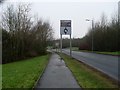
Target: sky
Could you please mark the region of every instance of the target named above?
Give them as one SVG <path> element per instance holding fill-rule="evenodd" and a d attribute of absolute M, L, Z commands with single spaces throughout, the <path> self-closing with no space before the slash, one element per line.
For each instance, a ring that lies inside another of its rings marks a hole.
<path fill-rule="evenodd" d="M 103 13 L 107 16 L 108 20 L 116 13 L 118 12 L 118 1 L 120 0 L 6 0 L 2 5 L 2 7 L 0 7 L 0 11 L 4 11 L 7 5 L 13 3 L 17 4 L 21 2 L 24 3 L 30 3 L 31 11 L 31 16 L 35 17 L 38 16 L 38 17 L 43 19 L 43 21 L 49 21 L 53 28 L 54 34 L 54 38 L 56 39 L 60 38 L 60 20 L 70 20 L 72 21 L 72 25 L 71 30 L 72 28 L 72 34 L 71 36 L 75 38 L 81 38 L 85 36 L 91 26 L 91 21 L 87 22 L 86 19 L 94 20 L 94 22 L 98 21 Z M 65 38 L 69 38 L 69 35 L 65 36 L 65 35 L 62 36 Z"/>

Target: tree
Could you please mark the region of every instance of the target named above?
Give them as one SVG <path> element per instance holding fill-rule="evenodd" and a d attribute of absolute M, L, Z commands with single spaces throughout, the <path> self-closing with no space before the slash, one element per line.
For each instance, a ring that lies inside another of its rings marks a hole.
<path fill-rule="evenodd" d="M 120 36 L 119 32 L 120 34 L 119 23 L 118 25 L 118 20 L 117 16 L 112 17 L 112 18 L 108 23 L 107 17 L 103 14 L 100 21 L 99 21 L 95 23 L 94 32 L 91 28 L 84 38 L 82 38 L 85 42 L 81 44 L 82 48 L 84 45 L 84 47 L 86 46 L 85 43 L 87 43 L 88 47 L 91 47 L 91 42 L 92 32 L 93 32 L 94 41 L 93 45 L 94 43 L 94 50 L 97 51 L 119 51 L 120 49 L 118 46 L 120 44 L 120 40 L 117 38 Z M 83 48 L 88 50 L 90 49 L 87 48 Z"/>
<path fill-rule="evenodd" d="M 42 20 L 38 20 L 37 24 L 34 26 L 32 30 L 34 34 L 33 35 L 34 39 L 35 37 L 35 41 L 33 42 L 37 42 L 35 44 L 40 47 L 36 47 L 36 46 L 33 48 L 37 49 L 35 50 L 42 54 L 44 54 L 46 52 L 46 48 L 48 44 L 49 43 L 46 43 L 52 39 L 52 34 L 53 36 L 52 32 L 52 28 L 48 22 L 42 22 Z"/>
<path fill-rule="evenodd" d="M 2 15 L 2 22 L 3 40 L 3 63 L 11 62 L 14 61 L 28 57 L 32 56 L 41 55 L 46 53 L 46 48 L 48 44 L 47 42 L 52 39 L 52 28 L 49 23 L 50 22 L 43 22 L 42 20 L 38 20 L 37 23 L 32 22 L 31 19 L 29 12 L 30 10 L 29 5 L 20 5 L 15 9 L 13 5 L 10 5 L 7 9 Z"/>

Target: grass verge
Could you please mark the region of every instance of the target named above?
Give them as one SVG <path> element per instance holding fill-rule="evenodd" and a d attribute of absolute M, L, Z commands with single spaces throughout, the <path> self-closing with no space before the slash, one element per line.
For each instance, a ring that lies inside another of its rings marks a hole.
<path fill-rule="evenodd" d="M 2 87 L 3 89 L 8 88 L 25 88 L 32 89 L 35 83 L 39 76 L 41 76 L 49 60 L 50 54 L 48 55 L 46 55 L 33 58 L 29 59 L 16 62 L 6 64 L 2 65 Z"/>
<path fill-rule="evenodd" d="M 63 54 L 60 54 L 60 55 L 64 60 L 66 64 L 72 72 L 79 84 L 82 88 L 116 88 L 119 86 L 115 83 L 112 83 L 114 82 L 110 80 L 100 74 L 100 72 L 97 72 L 87 67 L 87 66 L 80 62 L 74 59 L 73 59 L 67 55 Z"/>
<path fill-rule="evenodd" d="M 120 55 L 120 51 L 115 51 L 117 52 L 95 52 L 95 53 L 101 54 L 114 55 Z"/>
<path fill-rule="evenodd" d="M 112 52 L 105 52 L 93 51 L 94 52 L 93 53 L 103 54 L 108 55 L 113 55 L 120 56 L 120 51 Z M 88 52 L 92 52 L 87 50 L 75 50 L 75 49 L 72 51 L 77 51 Z"/>
<path fill-rule="evenodd" d="M 2 89 L 2 65 L 0 63 L 0 90 Z"/>
<path fill-rule="evenodd" d="M 120 56 L 120 51 L 110 52 L 103 52 L 97 51 L 93 51 L 93 52 L 94 53 L 102 54 L 111 55 L 115 55 Z M 77 47 L 72 47 L 72 50 L 75 51 L 88 52 L 92 52 L 88 50 L 79 50 L 79 48 Z"/>

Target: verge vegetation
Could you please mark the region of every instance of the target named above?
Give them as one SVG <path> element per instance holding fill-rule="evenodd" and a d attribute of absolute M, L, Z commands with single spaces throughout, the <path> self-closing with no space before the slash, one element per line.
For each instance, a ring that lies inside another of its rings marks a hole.
<path fill-rule="evenodd" d="M 90 68 L 84 64 L 74 59 L 69 56 L 64 54 L 60 54 L 60 55 L 64 60 L 66 64 L 72 72 L 79 84 L 82 88 L 116 88 L 118 87 L 117 82 L 111 80 L 105 77 L 101 73 L 94 70 Z"/>
<path fill-rule="evenodd" d="M 41 76 L 49 60 L 50 54 L 42 56 L 40 56 L 25 60 L 14 62 L 6 64 L 3 64 L 2 67 L 2 87 L 3 89 L 10 88 L 25 88 L 32 89 L 36 81 L 39 77 L 40 76 Z"/>
<path fill-rule="evenodd" d="M 92 53 L 104 54 L 109 55 L 113 55 L 120 56 L 120 51 L 112 52 L 103 52 L 97 51 L 93 51 L 94 52 Z M 79 50 L 76 46 L 76 48 L 71 49 L 74 51 L 75 51 L 88 52 L 92 52 L 92 51 L 86 50 Z"/>
<path fill-rule="evenodd" d="M 30 57 L 41 55 L 47 54 L 46 53 L 46 51 L 48 43 L 52 38 L 52 34 L 53 34 L 51 25 L 50 24 L 48 21 L 44 21 L 40 19 L 36 19 L 32 17 L 31 17 L 29 4 L 20 4 L 17 6 L 9 5 L 5 11 L 0 15 L 2 22 L 1 20 L 0 27 L 0 31 L 2 31 L 2 63 L 7 63 L 12 62 L 23 59 Z M 38 18 L 37 16 L 36 18 Z"/>

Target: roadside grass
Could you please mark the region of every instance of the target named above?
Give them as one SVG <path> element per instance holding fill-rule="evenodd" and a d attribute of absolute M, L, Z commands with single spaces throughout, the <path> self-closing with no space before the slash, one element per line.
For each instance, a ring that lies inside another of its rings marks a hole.
<path fill-rule="evenodd" d="M 109 79 L 100 74 L 100 72 L 96 72 L 98 71 L 93 70 L 90 68 L 89 68 L 84 64 L 74 59 L 69 56 L 64 54 L 60 54 L 60 55 L 64 60 L 66 64 L 72 72 L 78 82 L 79 85 L 83 88 L 117 88 L 118 86 L 118 85 Z"/>
<path fill-rule="evenodd" d="M 2 89 L 2 65 L 0 63 L 0 90 Z"/>
<path fill-rule="evenodd" d="M 74 51 L 78 51 L 80 49 L 77 47 L 72 47 L 73 52 Z"/>
<path fill-rule="evenodd" d="M 93 52 L 94 53 L 102 54 L 111 55 L 120 55 L 120 51 L 110 52 L 103 52 L 97 51 L 93 51 Z M 72 50 L 75 51 L 77 51 L 88 52 L 92 52 L 88 50 L 80 50 L 76 47 L 73 47 Z"/>
<path fill-rule="evenodd" d="M 72 52 L 73 51 L 79 51 L 79 48 L 77 47 L 71 47 Z M 67 48 L 63 48 L 66 49 L 70 49 L 69 47 Z"/>
<path fill-rule="evenodd" d="M 120 55 L 120 51 L 112 52 L 98 52 L 94 51 L 99 54 L 103 54 L 114 55 Z"/>
<path fill-rule="evenodd" d="M 6 64 L 2 65 L 2 87 L 3 89 L 8 88 L 25 88 L 32 89 L 34 85 L 36 82 L 36 81 L 39 77 L 40 76 L 41 76 L 49 60 L 50 54 L 47 55 L 41 56 L 40 56 L 29 59 L 16 62 Z"/>

